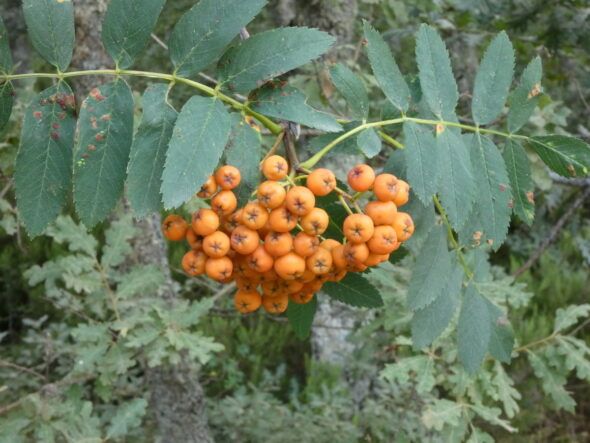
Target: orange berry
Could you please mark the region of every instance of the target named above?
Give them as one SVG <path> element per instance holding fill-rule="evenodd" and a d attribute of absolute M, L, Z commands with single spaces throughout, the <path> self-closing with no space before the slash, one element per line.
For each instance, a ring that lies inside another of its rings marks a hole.
<path fill-rule="evenodd" d="M 241 277 L 237 277 L 235 280 L 237 288 L 243 291 L 249 292 L 252 291 L 256 291 L 258 286 L 258 283 L 249 279 Z"/>
<path fill-rule="evenodd" d="M 376 226 L 381 225 L 390 225 L 393 223 L 397 209 L 396 205 L 391 201 L 370 201 L 365 207 L 365 212 L 373 221 Z"/>
<path fill-rule="evenodd" d="M 263 245 L 259 245 L 253 253 L 248 256 L 248 264 L 251 269 L 259 273 L 265 273 L 273 269 L 274 260 L 272 256 L 267 252 Z"/>
<path fill-rule="evenodd" d="M 364 264 L 370 267 L 375 266 L 379 264 L 388 260 L 389 258 L 389 254 L 375 254 L 371 252 L 368 257 Z"/>
<path fill-rule="evenodd" d="M 293 242 L 294 246 L 294 250 L 296 254 L 302 257 L 308 257 L 315 253 L 319 249 L 320 240 L 317 236 L 313 236 L 300 231 L 295 237 Z"/>
<path fill-rule="evenodd" d="M 297 225 L 297 216 L 288 210 L 286 206 L 282 206 L 271 211 L 269 217 L 269 225 L 272 230 L 278 232 L 288 232 L 294 229 Z"/>
<path fill-rule="evenodd" d="M 269 216 L 268 212 L 266 208 L 260 204 L 256 202 L 250 202 L 243 208 L 241 216 L 241 222 L 246 226 L 251 229 L 255 230 L 259 230 L 265 226 L 268 220 Z"/>
<path fill-rule="evenodd" d="M 190 250 L 184 255 L 182 259 L 182 268 L 188 275 L 192 276 L 196 276 L 205 273 L 205 265 L 207 260 L 207 256 L 201 251 L 194 251 Z"/>
<path fill-rule="evenodd" d="M 165 237 L 166 238 L 171 241 L 179 241 L 184 239 L 187 231 L 187 224 L 183 217 L 178 215 L 172 214 L 167 216 L 164 220 L 162 224 L 162 232 Z"/>
<path fill-rule="evenodd" d="M 203 198 L 211 198 L 217 191 L 218 187 L 214 176 L 209 176 L 206 182 L 201 186 L 200 190 L 197 194 L 198 197 Z"/>
<path fill-rule="evenodd" d="M 236 167 L 229 165 L 225 165 L 218 169 L 215 174 L 215 181 L 222 189 L 227 190 L 231 190 L 236 188 L 240 184 L 241 180 L 241 176 L 240 172 Z"/>
<path fill-rule="evenodd" d="M 244 226 L 239 226 L 232 231 L 230 242 L 231 242 L 231 248 L 240 254 L 247 255 L 252 253 L 258 248 L 260 241 L 259 234 L 255 231 L 248 228 Z"/>
<path fill-rule="evenodd" d="M 324 209 L 315 207 L 307 214 L 301 218 L 301 225 L 303 229 L 307 234 L 314 235 L 320 235 L 324 233 L 327 229 L 329 224 L 329 216 Z"/>
<path fill-rule="evenodd" d="M 230 190 L 222 190 L 213 197 L 211 201 L 211 206 L 213 210 L 222 216 L 228 216 L 236 210 L 237 206 L 237 199 L 234 193 Z"/>
<path fill-rule="evenodd" d="M 195 250 L 199 250 L 202 249 L 203 242 L 203 238 L 197 235 L 192 228 L 193 227 L 188 227 L 187 230 L 186 234 L 186 238 L 187 242 L 191 248 L 191 249 Z"/>
<path fill-rule="evenodd" d="M 374 224 L 372 219 L 368 216 L 364 214 L 351 214 L 345 219 L 343 225 L 343 230 L 344 234 L 349 241 L 353 243 L 363 243 L 369 240 L 373 236 L 374 230 Z"/>
<path fill-rule="evenodd" d="M 220 223 L 219 217 L 213 210 L 204 208 L 193 213 L 192 220 L 192 228 L 194 232 L 198 235 L 203 236 L 209 235 L 216 231 L 219 227 Z"/>
<path fill-rule="evenodd" d="M 339 270 L 343 270 L 347 268 L 348 264 L 345 254 L 345 245 L 339 244 L 332 250 L 333 266 Z"/>
<path fill-rule="evenodd" d="M 307 283 L 315 279 L 316 278 L 316 274 L 314 274 L 311 270 L 306 268 L 306 269 L 302 275 L 297 278 L 297 282 L 298 281 L 302 283 Z"/>
<path fill-rule="evenodd" d="M 290 294 L 295 293 L 299 291 L 304 288 L 304 284 L 302 281 L 296 280 L 292 280 L 286 281 L 282 280 L 282 283 L 285 290 L 287 294 Z"/>
<path fill-rule="evenodd" d="M 414 224 L 412 219 L 409 214 L 402 212 L 398 212 L 392 225 L 397 235 L 398 242 L 405 242 L 411 237 L 414 232 Z"/>
<path fill-rule="evenodd" d="M 276 259 L 274 265 L 274 269 L 279 276 L 280 277 L 285 280 L 293 280 L 300 276 L 304 273 L 306 267 L 306 263 L 304 259 L 296 254 L 292 252 Z"/>
<path fill-rule="evenodd" d="M 222 257 L 226 255 L 230 249 L 230 240 L 228 236 L 224 233 L 220 231 L 217 231 L 203 238 L 203 250 L 209 257 L 218 258 Z"/>
<path fill-rule="evenodd" d="M 347 243 L 344 247 L 343 253 L 347 263 L 350 266 L 356 267 L 364 263 L 368 258 L 370 251 L 365 243 Z"/>
<path fill-rule="evenodd" d="M 208 258 L 205 265 L 205 271 L 208 277 L 214 280 L 220 281 L 224 281 L 232 276 L 233 268 L 233 263 L 231 259 L 227 257 L 222 257 L 220 258 Z"/>
<path fill-rule="evenodd" d="M 265 236 L 264 243 L 264 247 L 269 254 L 274 257 L 280 257 L 292 251 L 293 247 L 293 236 L 289 233 L 282 233 L 271 231 Z"/>
<path fill-rule="evenodd" d="M 308 188 L 301 186 L 293 186 L 287 193 L 285 201 L 285 204 L 289 211 L 299 216 L 303 216 L 309 213 L 315 206 L 315 196 Z"/>
<path fill-rule="evenodd" d="M 282 283 L 284 281 L 274 280 L 276 281 L 262 282 L 262 288 L 263 294 L 268 297 L 276 297 L 281 295 L 286 294 L 286 289 Z"/>
<path fill-rule="evenodd" d="M 371 253 L 378 254 L 389 254 L 395 250 L 398 242 L 395 229 L 391 226 L 387 225 L 378 226 L 374 229 L 374 233 L 370 240 L 366 243 Z"/>
<path fill-rule="evenodd" d="M 266 282 L 275 281 L 279 280 L 279 277 L 274 270 L 275 269 L 272 269 L 268 271 L 262 274 L 261 273 L 262 278 L 261 281 L 262 283 Z"/>
<path fill-rule="evenodd" d="M 311 270 L 314 274 L 318 275 L 322 275 L 327 274 L 330 270 L 332 266 L 333 260 L 331 252 L 323 248 L 319 248 L 314 254 L 309 257 L 306 262 L 307 268 Z"/>
<path fill-rule="evenodd" d="M 320 245 L 320 247 L 321 247 L 331 252 L 336 248 L 336 247 L 341 245 L 341 243 L 336 240 L 332 239 L 327 239 L 323 241 L 322 241 Z"/>
<path fill-rule="evenodd" d="M 318 291 L 322 288 L 323 284 L 322 280 L 317 275 L 315 279 L 309 282 L 304 285 L 303 291 L 314 293 Z"/>
<path fill-rule="evenodd" d="M 350 170 L 348 174 L 348 183 L 350 187 L 354 190 L 358 192 L 364 192 L 370 189 L 373 185 L 375 178 L 375 173 L 373 169 L 369 166 L 365 164 L 359 164 Z"/>
<path fill-rule="evenodd" d="M 398 178 L 391 174 L 383 173 L 385 174 L 380 174 L 376 177 L 374 182 L 373 191 L 378 200 L 383 201 L 393 201 L 398 193 Z"/>
<path fill-rule="evenodd" d="M 328 194 L 334 190 L 336 186 L 336 178 L 333 172 L 327 169 L 323 168 L 319 168 L 310 173 L 307 178 L 306 183 L 307 187 L 311 190 L 314 195 L 319 196 L 324 196 Z"/>
<path fill-rule="evenodd" d="M 281 180 L 287 176 L 289 169 L 286 159 L 280 156 L 276 155 L 272 155 L 265 160 L 262 165 L 262 172 L 265 177 L 270 180 Z"/>
<path fill-rule="evenodd" d="M 269 181 L 264 182 L 260 184 L 257 190 L 257 194 L 259 202 L 264 206 L 270 209 L 275 209 L 283 204 L 286 196 L 286 191 L 284 187 L 280 184 L 275 181 Z"/>
<path fill-rule="evenodd" d="M 393 200 L 395 204 L 399 207 L 405 205 L 409 200 L 410 187 L 408 183 L 402 180 L 398 180 L 398 192 Z"/>
<path fill-rule="evenodd" d="M 262 305 L 267 312 L 271 314 L 280 314 L 286 311 L 288 306 L 289 299 L 286 294 L 282 294 L 274 297 L 262 297 Z"/>
<path fill-rule="evenodd" d="M 298 292 L 293 294 L 289 294 L 289 300 L 294 302 L 298 304 L 307 304 L 313 299 L 314 293 L 308 290 L 302 290 Z"/>
<path fill-rule="evenodd" d="M 341 281 L 345 278 L 347 274 L 347 270 L 338 270 L 333 268 L 327 275 L 327 281 L 333 282 L 337 282 Z"/>
<path fill-rule="evenodd" d="M 262 302 L 262 298 L 257 291 L 246 291 L 238 290 L 234 298 L 234 305 L 237 310 L 243 314 L 250 313 L 256 311 L 260 307 Z"/>

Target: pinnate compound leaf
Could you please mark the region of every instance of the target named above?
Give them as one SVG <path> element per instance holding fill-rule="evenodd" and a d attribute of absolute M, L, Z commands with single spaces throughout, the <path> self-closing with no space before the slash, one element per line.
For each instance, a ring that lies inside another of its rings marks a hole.
<path fill-rule="evenodd" d="M 223 53 L 225 49 L 239 32 L 244 27 L 255 17 L 266 4 L 266 0 L 201 0 L 180 18 L 170 37 L 169 46 L 170 55 L 177 74 L 188 77 L 207 67 L 219 58 Z"/>
<path fill-rule="evenodd" d="M 376 156 L 380 152 L 382 147 L 381 140 L 379 136 L 374 129 L 369 128 L 362 131 L 357 137 L 357 145 L 360 151 L 368 158 L 372 158 Z"/>
<path fill-rule="evenodd" d="M 420 200 L 426 204 L 430 203 L 438 187 L 440 172 L 440 165 L 439 150 L 433 134 L 429 131 L 412 122 L 406 122 L 403 127 L 405 144 L 405 155 L 407 166 L 407 178 L 412 185 L 412 189 Z"/>
<path fill-rule="evenodd" d="M 534 110 L 538 102 L 541 91 L 542 69 L 542 63 L 541 58 L 537 55 L 528 65 L 522 73 L 520 85 L 510 94 L 509 105 L 510 105 L 507 120 L 508 128 L 510 132 L 516 132 L 528 121 Z"/>
<path fill-rule="evenodd" d="M 317 309 L 317 298 L 314 296 L 307 304 L 299 304 L 292 302 L 289 303 L 287 311 L 287 317 L 297 337 L 303 340 L 309 336 L 314 317 Z"/>
<path fill-rule="evenodd" d="M 7 30 L 1 17 L 0 18 L 0 73 L 10 73 L 13 65 L 13 62 L 10 48 L 9 43 Z"/>
<path fill-rule="evenodd" d="M 10 118 L 12 111 L 14 100 L 14 90 L 10 82 L 7 82 L 0 84 L 0 132 L 8 122 Z"/>
<path fill-rule="evenodd" d="M 559 308 L 556 313 L 554 324 L 554 332 L 558 332 L 563 331 L 578 323 L 579 319 L 588 317 L 590 313 L 590 304 L 584 304 L 582 305 L 575 305 L 569 306 L 565 308 Z"/>
<path fill-rule="evenodd" d="M 174 208 L 179 206 L 190 199 L 206 181 L 218 164 L 229 137 L 231 126 L 231 118 L 224 105 L 218 99 L 194 96 L 182 108 L 175 125 L 166 158 L 161 187 L 165 208 Z"/>
<path fill-rule="evenodd" d="M 530 226 L 533 221 L 535 213 L 534 206 L 534 184 L 532 179 L 529 160 L 523 147 L 517 140 L 512 139 L 508 139 L 504 148 L 503 157 L 508 174 L 512 191 L 513 203 L 513 211 L 520 219 Z"/>
<path fill-rule="evenodd" d="M 160 210 L 161 200 L 160 189 L 166 154 L 173 129 L 178 113 L 167 103 L 168 86 L 164 84 L 154 84 L 146 89 L 143 98 L 143 117 L 132 145 L 128 169 L 127 188 L 127 193 L 131 207 L 139 218 Z"/>
<path fill-rule="evenodd" d="M 441 200 L 453 227 L 458 230 L 462 227 L 469 217 L 475 197 L 475 182 L 469 153 L 462 138 L 453 130 L 447 127 L 436 138 L 439 151 L 441 176 L 446 178 L 439 185 L 439 192 Z"/>
<path fill-rule="evenodd" d="M 23 11 L 32 44 L 42 57 L 61 71 L 66 71 L 71 61 L 75 40 L 74 15 L 74 9 L 72 0 L 23 0 Z"/>
<path fill-rule="evenodd" d="M 554 401 L 556 406 L 570 412 L 574 412 L 576 404 L 576 402 L 565 388 L 568 379 L 557 369 L 550 366 L 544 359 L 533 352 L 528 351 L 528 358 L 536 376 L 540 379 L 542 383 L 543 391 Z"/>
<path fill-rule="evenodd" d="M 246 93 L 256 88 L 266 81 L 296 68 L 318 57 L 326 52 L 335 41 L 334 37 L 320 30 L 301 27 L 291 27 L 289 28 L 281 28 L 257 34 L 229 49 L 222 58 L 219 65 L 220 78 L 223 86 L 235 92 Z"/>
<path fill-rule="evenodd" d="M 429 429 L 440 431 L 446 426 L 456 427 L 459 426 L 463 411 L 464 405 L 445 399 L 435 399 L 425 408 L 421 418 L 423 424 Z"/>
<path fill-rule="evenodd" d="M 20 215 L 30 235 L 35 236 L 41 234 L 48 224 L 58 216 L 67 200 L 71 185 L 73 148 L 76 123 L 75 116 L 76 108 L 73 92 L 66 83 L 61 82 L 37 94 L 25 114 L 21 137 L 21 143 L 16 161 L 15 176 L 17 204 Z"/>
<path fill-rule="evenodd" d="M 374 29 L 368 22 L 364 22 L 364 35 L 367 43 L 366 46 L 369 60 L 377 82 L 388 99 L 398 110 L 404 112 L 408 109 L 411 96 L 409 88 L 387 44 L 379 32 Z"/>
<path fill-rule="evenodd" d="M 408 289 L 407 305 L 410 309 L 415 310 L 424 308 L 436 300 L 441 295 L 450 276 L 452 263 L 451 258 L 447 245 L 447 235 L 443 228 L 440 226 L 432 229 L 425 242 L 416 259 Z"/>
<path fill-rule="evenodd" d="M 90 228 L 104 219 L 115 206 L 123 192 L 128 160 L 133 136 L 133 116 L 134 104 L 132 92 L 126 83 L 120 79 L 93 89 L 82 105 L 79 120 L 79 137 L 75 156 L 74 179 L 74 200 L 77 212 L 85 225 Z"/>
<path fill-rule="evenodd" d="M 558 174 L 565 177 L 571 177 L 588 176 L 590 167 L 590 146 L 582 140 L 573 137 L 561 135 L 549 135 L 533 137 L 528 139 L 531 146 L 547 166 Z"/>
<path fill-rule="evenodd" d="M 514 50 L 510 41 L 506 33 L 502 31 L 494 38 L 488 47 L 484 55 L 476 75 L 472 105 L 472 110 L 474 121 L 479 125 L 486 125 L 495 120 L 502 111 L 504 107 L 512 81 L 514 68 Z"/>
<path fill-rule="evenodd" d="M 489 303 L 486 298 L 481 295 L 472 283 L 466 290 L 458 321 L 458 351 L 459 359 L 469 373 L 473 373 L 478 370 L 487 352 L 490 341 L 491 333 L 491 326 L 489 308 Z"/>
<path fill-rule="evenodd" d="M 435 29 L 427 25 L 422 24 L 417 34 L 416 55 L 419 72 L 420 83 L 423 95 L 431 111 L 438 117 L 444 119 L 452 119 L 458 99 L 458 94 L 457 85 L 452 70 L 449 55 L 445 44 Z"/>
<path fill-rule="evenodd" d="M 368 118 L 369 108 L 369 100 L 367 91 L 361 79 L 347 67 L 341 64 L 336 64 L 330 70 L 330 74 L 334 85 L 343 97 L 349 107 L 353 117 L 361 120 Z"/>
<path fill-rule="evenodd" d="M 327 282 L 322 289 L 326 293 L 332 298 L 349 305 L 357 307 L 377 308 L 383 306 L 383 301 L 377 289 L 367 280 L 362 276 L 356 273 L 349 273 L 344 279 L 339 282 Z"/>
<path fill-rule="evenodd" d="M 330 132 L 337 132 L 342 131 L 342 126 L 337 122 L 335 118 L 328 114 L 317 110 L 307 104 L 307 97 L 300 91 L 292 87 L 288 86 L 283 88 L 267 87 L 262 89 L 256 93 L 256 98 L 251 107 L 256 111 L 266 116 L 298 123 L 308 127 Z"/>
<path fill-rule="evenodd" d="M 140 427 L 148 405 L 146 400 L 142 398 L 137 398 L 119 405 L 111 420 L 107 429 L 107 438 L 113 439 L 127 436 L 131 430 Z"/>
<path fill-rule="evenodd" d="M 111 0 L 106 11 L 102 31 L 102 40 L 106 50 L 116 63 L 119 68 L 125 69 L 132 65 L 135 59 L 147 45 L 152 31 L 164 6 L 166 0 Z"/>

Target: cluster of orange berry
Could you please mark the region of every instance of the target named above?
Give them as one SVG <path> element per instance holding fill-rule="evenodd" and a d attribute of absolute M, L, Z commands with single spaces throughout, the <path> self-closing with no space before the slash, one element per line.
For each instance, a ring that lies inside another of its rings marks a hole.
<path fill-rule="evenodd" d="M 168 215 L 163 223 L 163 232 L 166 238 L 173 241 L 186 240 L 191 248 L 182 259 L 182 268 L 190 276 L 206 275 L 212 279 L 225 283 L 235 281 L 238 289 L 234 299 L 236 309 L 244 314 L 255 311 L 262 305 L 268 313 L 278 314 L 284 312 L 290 301 L 301 304 L 309 302 L 326 281 L 339 282 L 350 272 L 361 272 L 388 259 L 390 254 L 413 234 L 414 226 L 411 216 L 396 209 L 408 202 L 410 186 L 404 181 L 386 173 L 377 176 L 370 166 L 363 164 L 355 166 L 348 174 L 348 185 L 359 194 L 353 197 L 337 187 L 336 176 L 328 169 L 317 169 L 304 176 L 294 178 L 288 177 L 289 169 L 287 161 L 282 156 L 272 155 L 262 162 L 262 173 L 268 179 L 260 184 L 256 192 L 257 199 L 238 209 L 237 199 L 233 191 L 241 182 L 241 174 L 235 166 L 223 165 L 204 184 L 197 196 L 211 200 L 209 209 L 201 209 L 193 213 L 190 225 L 179 215 Z M 342 226 L 343 242 L 322 237 L 331 222 L 326 210 L 316 207 L 316 198 L 337 192 L 355 202 L 361 194 L 372 190 L 377 200 L 368 202 L 363 213 L 353 213 L 349 206 L 342 200 L 350 214 L 345 219 Z M 294 183 L 299 179 L 307 180 L 305 187 Z"/>

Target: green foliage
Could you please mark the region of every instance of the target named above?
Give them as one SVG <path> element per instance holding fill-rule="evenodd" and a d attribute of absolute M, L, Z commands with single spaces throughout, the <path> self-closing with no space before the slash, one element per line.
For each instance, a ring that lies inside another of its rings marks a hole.
<path fill-rule="evenodd" d="M 575 177 L 588 175 L 590 164 L 590 146 L 582 141 L 572 137 L 560 135 L 552 135 L 548 136 L 531 137 L 529 140 L 531 146 L 547 166 L 557 173 L 565 177 Z"/>
<path fill-rule="evenodd" d="M 531 176 L 531 172 L 529 162 L 523 147 L 517 140 L 508 139 L 504 148 L 503 155 L 512 191 L 513 201 L 513 211 L 521 220 L 531 226 L 534 218 L 534 187 Z"/>
<path fill-rule="evenodd" d="M 511 132 L 519 130 L 530 118 L 539 100 L 541 90 L 542 68 L 542 63 L 541 58 L 537 56 L 526 67 L 522 74 L 520 84 L 510 95 L 510 105 L 507 120 L 508 127 Z"/>
<path fill-rule="evenodd" d="M 344 279 L 338 282 L 327 282 L 322 290 L 332 298 L 355 307 L 363 307 L 374 308 L 383 306 L 383 302 L 380 294 L 365 278 L 355 273 L 348 273 Z"/>
<path fill-rule="evenodd" d="M 369 98 L 365 87 L 360 78 L 356 75 L 348 68 L 342 64 L 336 64 L 330 69 L 330 73 L 333 84 L 342 95 L 350 109 L 352 117 L 362 120 L 367 118 L 369 113 Z"/>
<path fill-rule="evenodd" d="M 405 154 L 405 158 L 407 165 L 407 178 L 412 185 L 412 189 L 416 195 L 423 203 L 428 204 L 438 188 L 440 176 L 440 166 L 439 149 L 437 149 L 436 142 L 431 132 L 425 129 L 421 128 L 416 124 L 411 122 L 406 122 L 403 127 L 405 144 L 406 149 Z"/>
<path fill-rule="evenodd" d="M 10 82 L 6 82 L 0 85 L 0 130 L 2 130 L 8 122 L 10 118 L 14 101 L 14 92 L 12 84 Z"/>
<path fill-rule="evenodd" d="M 361 132 L 357 137 L 357 145 L 360 151 L 368 158 L 372 158 L 379 154 L 382 148 L 381 141 L 379 136 L 374 129 L 369 128 Z"/>
<path fill-rule="evenodd" d="M 4 22 L 0 16 L 0 72 L 4 73 L 8 73 L 12 70 L 13 62 L 8 39 L 8 34 Z M 0 125 L 0 129 L 1 129 L 3 125 Z"/>
<path fill-rule="evenodd" d="M 289 303 L 287 311 L 287 317 L 291 325 L 296 336 L 302 339 L 306 338 L 310 333 L 313 320 L 317 307 L 317 298 L 313 297 L 311 301 L 305 304 Z"/>
<path fill-rule="evenodd" d="M 491 324 L 489 310 L 487 301 L 478 291 L 475 285 L 470 285 L 466 290 L 458 322 L 458 353 L 461 361 L 467 370 L 471 373 L 476 372 L 485 357 L 490 340 L 491 332 Z"/>

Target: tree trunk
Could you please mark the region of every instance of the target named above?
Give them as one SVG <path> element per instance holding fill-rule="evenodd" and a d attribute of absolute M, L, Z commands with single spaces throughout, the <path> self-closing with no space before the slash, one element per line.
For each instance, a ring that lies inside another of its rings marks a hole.
<path fill-rule="evenodd" d="M 159 441 L 165 443 L 205 443 L 213 441 L 210 435 L 205 410 L 204 393 L 198 379 L 198 369 L 188 361 L 183 361 L 179 365 L 149 369 L 146 369 L 146 382 L 150 397 L 150 408 L 156 423 Z M 106 10 L 107 0 L 96 0 L 92 3 L 85 0 L 75 0 L 77 43 L 72 65 L 77 68 L 86 70 L 107 68 L 114 64 L 103 48 L 101 38 L 102 18 Z M 143 220 L 134 222 L 141 232 L 134 243 L 137 261 L 143 264 L 154 264 L 164 271 L 165 281 L 160 295 L 173 305 L 177 298 L 177 293 L 170 273 L 166 245 L 160 230 L 161 219 L 158 213 Z M 83 77 L 75 81 L 79 100 L 100 81 L 95 78 Z M 124 205 L 125 211 L 129 211 L 128 205 Z"/>

